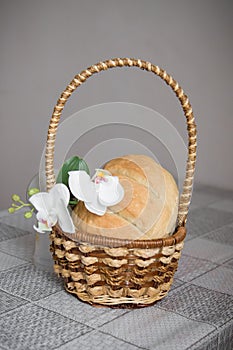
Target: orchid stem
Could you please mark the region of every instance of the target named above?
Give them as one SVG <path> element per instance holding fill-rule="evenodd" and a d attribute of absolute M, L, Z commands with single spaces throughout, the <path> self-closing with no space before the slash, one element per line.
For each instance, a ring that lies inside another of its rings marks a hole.
<path fill-rule="evenodd" d="M 26 204 L 21 200 L 17 201 L 23 205 L 21 206 L 28 206 L 28 204 Z"/>
<path fill-rule="evenodd" d="M 15 210 L 16 211 L 24 207 L 31 207 L 32 205 L 28 203 L 28 204 L 21 201 L 20 200 L 21 204 L 22 205 L 17 205 L 14 203 L 12 203 L 12 206 Z M 33 210 L 35 209 L 33 208 L 32 208 Z"/>

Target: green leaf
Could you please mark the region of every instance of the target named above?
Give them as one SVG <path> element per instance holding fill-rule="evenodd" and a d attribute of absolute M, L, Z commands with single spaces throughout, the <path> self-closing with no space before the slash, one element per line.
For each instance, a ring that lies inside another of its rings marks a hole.
<path fill-rule="evenodd" d="M 72 156 L 74 157 L 69 158 L 63 165 L 58 174 L 56 182 L 58 183 L 62 183 L 68 186 L 68 176 L 69 178 L 68 172 L 71 171 L 83 170 L 90 174 L 90 172 L 88 166 L 85 161 L 77 156 Z"/>
<path fill-rule="evenodd" d="M 75 200 L 70 200 L 69 203 L 71 205 L 76 205 L 78 203 L 78 199 L 73 199 Z"/>

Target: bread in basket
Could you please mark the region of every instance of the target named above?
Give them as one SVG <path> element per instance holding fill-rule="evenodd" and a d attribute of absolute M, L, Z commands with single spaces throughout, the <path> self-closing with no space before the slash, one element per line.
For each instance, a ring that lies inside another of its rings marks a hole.
<path fill-rule="evenodd" d="M 75 226 L 79 231 L 115 238 L 126 239 L 153 239 L 167 237 L 175 231 L 178 209 L 178 190 L 175 182 L 171 174 L 149 157 L 144 155 L 129 155 L 117 158 L 110 161 L 104 166 L 104 170 L 106 170 L 111 174 L 118 177 L 121 184 L 124 189 L 124 196 L 120 203 L 109 207 L 106 213 L 102 217 L 91 212 L 85 207 L 84 202 L 80 201 L 74 209 L 72 215 Z"/>

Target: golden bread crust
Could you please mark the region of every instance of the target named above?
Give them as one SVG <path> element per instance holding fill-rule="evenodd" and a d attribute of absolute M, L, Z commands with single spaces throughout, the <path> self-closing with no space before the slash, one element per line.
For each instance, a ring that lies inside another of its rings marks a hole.
<path fill-rule="evenodd" d="M 104 236 L 125 239 L 153 239 L 166 237 L 173 232 L 175 228 L 178 209 L 178 190 L 172 175 L 158 164 L 152 158 L 142 155 L 129 155 L 109 161 L 103 168 L 110 171 L 112 175 L 118 176 L 121 184 L 124 188 L 125 194 L 123 200 L 118 204 L 109 208 L 104 216 L 99 216 L 89 212 L 82 201 L 73 210 L 73 220 L 76 227 L 80 230 L 87 232 Z"/>

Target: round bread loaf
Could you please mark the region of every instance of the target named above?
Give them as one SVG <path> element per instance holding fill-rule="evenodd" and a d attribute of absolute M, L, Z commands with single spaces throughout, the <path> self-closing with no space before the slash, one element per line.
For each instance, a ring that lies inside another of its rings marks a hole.
<path fill-rule="evenodd" d="M 111 174 L 118 177 L 120 182 L 124 189 L 124 198 L 119 204 L 107 208 L 107 212 L 103 216 L 99 216 L 88 211 L 83 202 L 79 202 L 74 209 L 72 215 L 74 223 L 77 229 L 81 231 L 90 233 L 114 238 L 129 239 L 153 239 L 167 237 L 175 231 L 178 209 L 178 200 L 179 196 L 177 186 L 171 174 L 149 157 L 144 155 L 128 155 L 114 159 L 105 164 L 104 169 L 108 170 Z"/>

